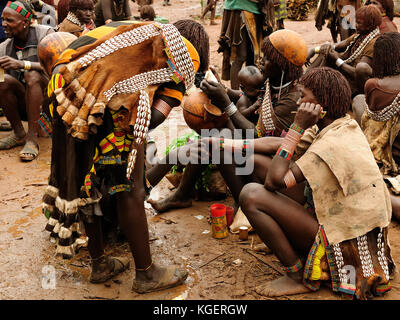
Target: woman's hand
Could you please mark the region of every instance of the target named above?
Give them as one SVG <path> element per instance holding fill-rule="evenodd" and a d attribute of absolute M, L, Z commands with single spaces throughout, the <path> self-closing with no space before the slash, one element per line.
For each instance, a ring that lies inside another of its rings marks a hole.
<path fill-rule="evenodd" d="M 205 80 L 203 80 L 200 85 L 200 89 L 210 98 L 212 103 L 216 106 L 223 110 L 230 105 L 231 101 L 223 85 L 224 84 L 209 81 Z"/>
<path fill-rule="evenodd" d="M 10 57 L 8 56 L 4 56 L 0 58 L 0 67 L 1 67 L 6 70 L 13 70 L 24 69 L 24 62 Z"/>
<path fill-rule="evenodd" d="M 340 59 L 340 54 L 334 50 L 332 49 L 331 49 L 328 54 L 329 58 L 333 61 L 336 61 L 339 57 Z"/>
<path fill-rule="evenodd" d="M 301 128 L 305 130 L 311 127 L 317 123 L 320 118 L 320 115 L 323 110 L 324 109 L 320 106 L 322 105 L 306 102 L 308 103 L 302 103 L 298 109 L 294 120 L 294 123 Z"/>

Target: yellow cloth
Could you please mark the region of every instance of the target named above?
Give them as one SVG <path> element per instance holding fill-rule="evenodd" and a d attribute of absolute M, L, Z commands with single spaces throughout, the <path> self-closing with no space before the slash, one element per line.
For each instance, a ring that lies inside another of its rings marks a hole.
<path fill-rule="evenodd" d="M 304 154 L 296 163 L 307 180 L 312 190 L 316 213 L 319 224 L 323 225 L 328 240 L 331 245 L 363 235 L 377 227 L 387 227 L 391 219 L 391 207 L 390 196 L 366 139 L 356 121 L 347 116 L 336 120 L 320 132 Z"/>

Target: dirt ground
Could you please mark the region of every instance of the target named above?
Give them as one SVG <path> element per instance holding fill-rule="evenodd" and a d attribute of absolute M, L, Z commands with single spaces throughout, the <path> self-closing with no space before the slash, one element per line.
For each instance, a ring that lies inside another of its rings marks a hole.
<path fill-rule="evenodd" d="M 49 138 L 40 138 L 40 155 L 35 161 L 28 163 L 20 163 L 18 154 L 22 147 L 0 153 L 0 299 L 131 299 L 158 300 L 185 299 L 261 300 L 266 298 L 257 294 L 253 288 L 258 285 L 279 277 L 280 264 L 274 255 L 262 255 L 251 251 L 251 244 L 259 241 L 256 235 L 251 234 L 248 242 L 240 242 L 237 235 L 231 234 L 225 239 L 219 240 L 212 238 L 209 225 L 207 219 L 211 202 L 194 202 L 191 208 L 171 211 L 157 216 L 147 203 L 146 208 L 150 232 L 151 249 L 155 261 L 163 265 L 175 264 L 185 266 L 191 273 L 184 286 L 156 293 L 141 295 L 131 292 L 131 286 L 134 275 L 133 258 L 131 269 L 105 284 L 93 285 L 88 282 L 89 268 L 89 257 L 86 249 L 81 249 L 76 257 L 71 260 L 60 260 L 54 256 L 54 247 L 48 240 L 49 233 L 43 230 L 47 221 L 41 213 L 41 199 L 50 169 L 50 150 L 51 142 Z M 171 0 L 172 7 L 162 7 L 162 0 L 155 0 L 154 7 L 158 15 L 166 17 L 172 22 L 184 18 L 198 18 L 201 10 L 199 0 Z M 153 132 L 160 154 L 173 138 L 187 131 L 180 108 L 176 108 L 170 116 L 169 120 Z M 315 29 L 312 17 L 307 21 L 303 22 L 285 21 L 286 27 L 302 34 L 310 47 L 331 39 L 327 28 L 320 32 Z M 216 26 L 205 25 L 210 37 L 211 49 L 211 64 L 221 67 L 222 57 L 218 52 L 216 40 L 219 34 L 221 19 Z M 319 292 L 279 298 L 281 299 L 300 300 L 313 299 L 318 300 L 341 299 L 326 289 L 321 289 Z M 398 223 L 392 223 L 390 227 L 390 240 L 395 261 L 399 263 L 400 253 L 400 227 Z M 152 192 L 152 197 L 157 199 L 170 193 L 171 184 L 165 179 Z M 392 282 L 393 289 L 382 299 L 396 300 L 400 298 L 400 283 L 398 275 Z M 127 246 L 123 244 L 106 249 L 116 255 L 130 256 Z M 51 274 L 55 275 L 55 282 L 46 282 L 46 278 Z M 228 198 L 221 203 L 233 204 L 232 198 Z M 0 137 L 5 137 L 9 133 L 1 132 Z M 400 26 L 400 19 L 396 18 L 395 22 Z M 138 6 L 133 5 L 135 15 Z"/>

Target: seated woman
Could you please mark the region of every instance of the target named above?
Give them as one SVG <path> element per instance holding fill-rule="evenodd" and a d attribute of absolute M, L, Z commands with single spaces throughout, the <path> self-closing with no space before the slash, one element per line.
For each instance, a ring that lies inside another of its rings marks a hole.
<path fill-rule="evenodd" d="M 31 23 L 32 13 L 29 7 L 23 3 L 17 1 L 13 2 L 9 1 L 2 13 L 3 26 L 8 39 L 0 44 L 0 67 L 4 69 L 6 73 L 4 78 L 4 82 L 0 82 L 0 90 L 1 104 L 7 119 L 11 124 L 13 131 L 10 135 L 0 140 L 0 150 L 9 149 L 22 145 L 24 146 L 20 153 L 20 159 L 24 161 L 30 161 L 35 159 L 39 153 L 39 145 L 36 138 L 41 134 L 41 130 L 38 124 L 40 109 L 43 99 L 43 92 L 46 86 L 48 80 L 39 62 L 37 54 L 37 47 L 39 42 L 48 34 L 55 31 L 51 28 L 43 25 L 37 25 L 33 26 Z M 28 130 L 26 133 L 21 120 L 28 120 Z"/>
<path fill-rule="evenodd" d="M 393 211 L 393 218 L 400 220 L 400 200 L 398 195 L 400 192 L 396 178 L 400 173 L 400 117 L 398 113 L 398 101 L 400 94 L 400 34 L 396 32 L 390 32 L 381 35 L 375 42 L 373 63 L 374 77 L 368 80 L 365 85 L 365 95 L 367 105 L 361 120 L 361 127 L 370 145 L 371 149 L 392 194 L 391 196 Z"/>
<path fill-rule="evenodd" d="M 380 26 L 379 27 L 381 35 L 382 33 L 391 32 L 397 32 L 398 30 L 397 26 L 396 25 L 393 21 L 394 15 L 394 4 L 393 0 L 367 0 L 364 5 L 373 5 L 377 7 L 381 13 L 382 17 L 382 22 Z"/>
<path fill-rule="evenodd" d="M 71 0 L 69 3 L 69 10 L 66 18 L 58 26 L 57 31 L 64 32 L 68 32 L 73 34 L 78 37 L 87 32 L 95 28 L 92 19 L 94 12 L 94 7 L 93 0 Z"/>
<path fill-rule="evenodd" d="M 259 236 L 278 258 L 286 271 L 286 276 L 260 286 L 256 290 L 259 294 L 271 297 L 301 293 L 318 290 L 322 282 L 326 281 L 334 292 L 341 292 L 359 299 L 365 299 L 382 294 L 390 289 L 389 279 L 395 269 L 388 242 L 388 227 L 391 216 L 390 196 L 368 144 L 359 126 L 347 113 L 351 105 L 351 91 L 348 83 L 342 74 L 330 68 L 322 67 L 310 70 L 300 80 L 301 101 L 293 125 L 279 147 L 275 145 L 276 153 L 270 165 L 264 184 L 251 183 L 245 186 L 240 195 L 240 206 Z M 308 140 L 308 148 L 295 149 L 302 139 Z M 301 200 L 282 194 L 291 188 Z"/>
<path fill-rule="evenodd" d="M 305 42 L 301 36 L 292 30 L 279 30 L 264 39 L 262 48 L 264 55 L 264 59 L 261 64 L 265 83 L 265 93 L 256 125 L 243 116 L 232 101 L 221 83 L 209 82 L 204 80 L 199 87 L 211 98 L 212 103 L 224 111 L 230 118 L 229 128 L 238 129 L 250 129 L 253 133 L 251 138 L 270 136 L 284 136 L 294 119 L 294 113 L 297 109 L 297 101 L 300 97 L 295 85 L 303 72 L 302 67 L 306 60 L 307 50 Z M 159 212 L 163 212 L 173 208 L 187 207 L 191 206 L 191 194 L 195 183 L 202 171 L 202 165 L 188 164 L 180 184 L 174 194 L 162 200 L 149 199 L 148 202 Z M 237 203 L 242 186 L 248 182 L 249 177 L 238 176 L 233 173 L 235 166 L 226 164 L 219 167 L 221 173 L 234 197 Z M 156 185 L 170 169 L 173 165 L 161 164 L 149 170 L 147 177 L 152 186 Z"/>
<path fill-rule="evenodd" d="M 96 14 L 95 23 L 96 27 L 103 26 L 101 25 L 112 23 L 110 22 L 117 21 L 128 20 L 132 16 L 130 6 L 130 0 L 99 0 L 95 7 L 95 16 Z"/>
<path fill-rule="evenodd" d="M 319 54 L 310 67 L 327 66 L 337 69 L 346 77 L 350 84 L 353 98 L 358 94 L 363 94 L 364 85 L 366 80 L 371 76 L 372 72 L 371 65 L 373 54 L 373 47 L 379 32 L 379 27 L 382 22 L 381 12 L 374 6 L 370 5 L 362 7 L 356 11 L 356 33 L 345 40 L 334 45 L 326 44 L 317 47 L 309 51 L 308 60 L 310 60 L 315 54 Z"/>

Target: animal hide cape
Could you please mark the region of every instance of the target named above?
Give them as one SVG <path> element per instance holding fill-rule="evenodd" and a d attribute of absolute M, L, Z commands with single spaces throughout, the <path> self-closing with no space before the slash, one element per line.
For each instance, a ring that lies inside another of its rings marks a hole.
<path fill-rule="evenodd" d="M 96 133 L 96 127 L 101 125 L 104 112 L 106 107 L 115 111 L 123 107 L 128 110 L 129 115 L 121 126 L 126 130 L 132 132 L 136 121 L 140 89 L 147 93 L 150 106 L 157 86 L 163 82 L 172 81 L 175 71 L 188 86 L 187 81 L 191 75 L 187 72 L 177 69 L 171 54 L 167 55 L 163 34 L 163 30 L 158 23 L 139 23 L 128 26 L 121 26 L 109 34 L 101 38 L 92 44 L 79 48 L 73 56 L 71 62 L 59 70 L 65 82 L 64 87 L 55 91 L 58 104 L 56 111 L 62 118 L 72 136 L 82 140 L 87 140 L 90 133 Z M 142 114 L 142 118 L 148 118 L 148 115 Z M 194 75 L 194 68 L 192 63 L 191 67 Z M 148 29 L 143 29 L 147 25 Z"/>

